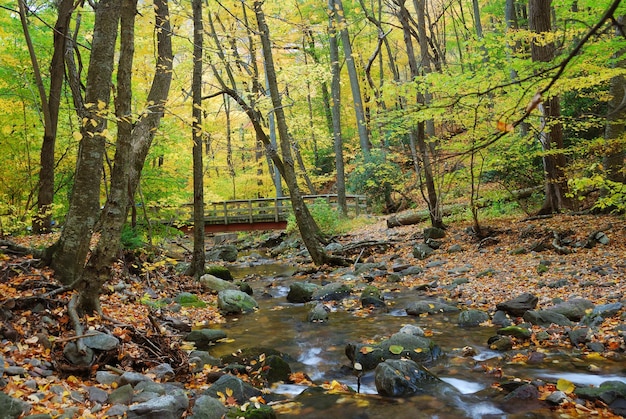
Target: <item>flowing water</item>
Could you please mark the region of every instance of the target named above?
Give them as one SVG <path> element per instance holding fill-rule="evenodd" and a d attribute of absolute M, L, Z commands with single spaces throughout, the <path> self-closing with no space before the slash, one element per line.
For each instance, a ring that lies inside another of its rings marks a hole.
<path fill-rule="evenodd" d="M 589 364 L 569 353 L 557 352 L 548 354 L 540 365 L 509 363 L 502 358 L 502 354 L 490 350 L 485 342 L 495 334 L 496 328 L 483 327 L 464 329 L 456 325 L 457 315 L 433 315 L 426 317 L 407 316 L 404 310 L 406 302 L 416 297 L 408 292 L 384 295 L 389 307 L 389 312 L 371 314 L 366 317 L 358 317 L 342 308 L 330 313 L 330 320 L 326 323 L 309 323 L 306 316 L 310 308 L 302 304 L 292 304 L 286 301 L 290 283 L 297 280 L 289 276 L 295 269 L 287 265 L 263 264 L 257 266 L 237 267 L 229 268 L 236 278 L 246 278 L 254 290 L 254 295 L 260 307 L 259 311 L 228 319 L 228 323 L 215 326 L 226 332 L 233 342 L 217 344 L 210 352 L 215 356 L 222 356 L 243 348 L 260 346 L 275 349 L 288 354 L 297 361 L 292 363 L 292 370 L 304 372 L 317 384 L 334 380 L 360 390 L 360 394 L 350 395 L 309 394 L 307 398 L 298 398 L 302 408 L 292 413 L 278 407 L 279 417 L 318 418 L 513 418 L 556 418 L 560 416 L 539 403 L 533 402 L 503 403 L 491 385 L 503 380 L 495 372 L 502 371 L 503 375 L 528 379 L 541 379 L 551 382 L 564 378 L 578 385 L 599 384 L 610 379 L 626 381 L 625 364 L 607 361 L 595 364 L 596 374 L 588 373 Z M 405 324 L 416 325 L 433 332 L 432 338 L 447 355 L 428 367 L 434 373 L 450 385 L 450 389 L 435 395 L 418 395 L 406 398 L 391 399 L 378 396 L 375 388 L 373 371 L 364 373 L 359 383 L 343 350 L 348 342 L 361 342 L 367 339 L 381 340 L 396 332 Z M 272 391 L 295 397 L 307 387 L 283 384 Z M 461 348 L 470 346 L 476 350 L 476 355 L 464 356 Z"/>

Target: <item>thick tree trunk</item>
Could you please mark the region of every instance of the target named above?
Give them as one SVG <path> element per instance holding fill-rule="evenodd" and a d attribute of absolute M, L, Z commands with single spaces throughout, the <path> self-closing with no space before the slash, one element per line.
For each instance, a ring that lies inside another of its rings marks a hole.
<path fill-rule="evenodd" d="M 570 206 L 570 200 L 566 197 L 567 189 L 567 181 L 564 171 L 566 164 L 565 155 L 563 151 L 563 132 L 562 125 L 559 120 L 561 115 L 558 96 L 553 96 L 544 100 L 542 108 L 543 114 L 543 129 L 539 136 L 539 140 L 545 152 L 543 158 L 545 177 L 545 198 L 544 203 L 538 214 L 547 214 L 557 212 Z M 555 57 L 555 47 L 553 42 L 543 42 L 541 37 L 552 31 L 551 22 L 551 0 L 529 0 L 529 29 L 539 35 L 531 40 L 531 57 L 534 62 L 549 62 Z"/>
<path fill-rule="evenodd" d="M 85 99 L 86 108 L 81 131 L 82 136 L 69 209 L 60 238 L 54 246 L 51 266 L 55 271 L 56 277 L 64 284 L 72 284 L 81 274 L 89 248 L 93 228 L 100 214 L 100 185 L 102 174 L 102 165 L 105 148 L 105 138 L 103 132 L 107 123 L 106 112 L 109 104 L 115 47 L 121 4 L 121 0 L 102 0 L 95 5 L 95 20 Z"/>
<path fill-rule="evenodd" d="M 203 0 L 192 0 L 194 31 L 194 42 L 192 92 L 193 103 L 192 108 L 193 168 L 194 200 L 194 243 L 192 260 L 188 274 L 199 278 L 204 272 L 205 259 L 204 212 L 203 177 L 203 155 L 202 150 L 203 146 L 202 111 L 202 81 L 203 39 L 202 4 Z"/>
<path fill-rule="evenodd" d="M 139 177 L 131 175 L 135 167 L 143 167 L 145 158 L 163 113 L 164 105 L 168 95 L 171 78 L 172 52 L 170 36 L 169 15 L 167 0 L 155 0 L 154 4 L 156 19 L 158 50 L 157 64 L 150 92 L 146 101 L 152 104 L 149 111 L 141 115 L 134 125 L 131 113 L 131 79 L 132 59 L 134 46 L 133 39 L 134 16 L 136 12 L 136 0 L 122 0 L 123 4 L 121 53 L 118 74 L 118 97 L 116 109 L 118 120 L 118 139 L 113 169 L 111 176 L 111 190 L 102 214 L 100 238 L 88 261 L 79 281 L 75 286 L 79 291 L 77 309 L 82 312 L 99 311 L 99 297 L 103 283 L 110 279 L 113 264 L 119 253 L 121 232 L 128 215 L 131 198 L 138 186 Z"/>

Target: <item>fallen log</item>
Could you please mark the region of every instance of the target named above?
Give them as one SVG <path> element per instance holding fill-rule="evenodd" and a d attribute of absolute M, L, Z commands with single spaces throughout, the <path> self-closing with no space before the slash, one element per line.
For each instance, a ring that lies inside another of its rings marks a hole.
<path fill-rule="evenodd" d="M 387 227 L 390 228 L 406 225 L 418 224 L 430 220 L 430 214 L 428 210 L 418 210 L 416 211 L 408 211 L 393 215 L 387 219 Z M 503 199 L 506 201 L 523 199 L 530 197 L 533 193 L 542 187 L 534 187 L 532 188 L 526 188 L 518 190 L 512 192 Z M 464 210 L 467 206 L 467 204 L 461 204 L 445 205 L 440 210 L 443 216 L 448 216 L 454 213 Z M 478 208 L 483 208 L 492 204 L 495 201 L 491 199 L 480 199 L 477 203 Z"/>

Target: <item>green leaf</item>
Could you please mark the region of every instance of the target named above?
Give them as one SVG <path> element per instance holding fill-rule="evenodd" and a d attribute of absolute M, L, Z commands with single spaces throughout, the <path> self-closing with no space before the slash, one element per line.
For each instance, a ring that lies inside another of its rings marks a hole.
<path fill-rule="evenodd" d="M 404 347 L 399 345 L 392 345 L 389 347 L 389 351 L 393 354 L 397 355 L 401 354 L 404 349 Z"/>

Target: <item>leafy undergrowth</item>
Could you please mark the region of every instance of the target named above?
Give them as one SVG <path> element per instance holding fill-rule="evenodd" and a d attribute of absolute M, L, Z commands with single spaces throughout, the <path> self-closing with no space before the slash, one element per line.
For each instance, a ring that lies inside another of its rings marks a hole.
<path fill-rule="evenodd" d="M 25 374 L 6 375 L 3 392 L 32 404 L 30 414 L 45 413 L 56 415 L 73 406 L 80 417 L 106 417 L 107 404 L 97 406 L 86 397 L 87 387 L 111 388 L 94 381 L 94 371 L 104 368 L 145 372 L 164 361 L 175 367 L 176 379 L 190 389 L 206 388 L 215 369 L 208 367 L 198 372 L 191 372 L 184 356 L 189 348 L 182 339 L 184 327 L 223 323 L 227 320 L 218 312 L 215 295 L 205 293 L 190 278 L 177 274 L 173 266 L 162 262 L 118 263 L 114 278 L 105 286 L 101 300 L 104 317 L 94 316 L 84 318 L 87 331 L 105 331 L 116 336 L 123 343 L 115 351 L 101 353 L 89 369 L 75 368 L 65 360 L 62 350 L 64 344 L 77 339 L 66 311 L 71 291 L 41 298 L 59 287 L 50 269 L 38 267 L 31 255 L 13 255 L 0 252 L 0 337 L 4 342 L 0 351 L 5 368 L 25 368 Z M 465 224 L 450 225 L 441 249 L 459 245 L 461 252 L 435 254 L 434 259 L 445 259 L 445 264 L 429 268 L 428 275 L 404 278 L 401 287 L 421 287 L 437 277 L 438 287 L 424 287 L 425 293 L 457 301 L 466 307 L 492 312 L 497 304 L 529 291 L 539 297 L 539 307 L 549 305 L 556 299 L 587 298 L 597 305 L 624 300 L 626 293 L 626 221 L 610 216 L 563 216 L 525 221 L 517 219 L 492 220 L 484 229 L 488 234 L 477 238 Z M 424 225 L 403 226 L 388 230 L 383 219 L 375 224 L 361 228 L 336 239 L 346 246 L 352 243 L 371 243 L 365 247 L 354 247 L 354 256 L 361 261 L 385 262 L 390 270 L 402 260 L 424 266 L 431 260 L 417 261 L 412 254 L 412 244 L 420 241 Z M 619 315 L 605 320 L 595 331 L 591 339 L 604 344 L 603 353 L 582 353 L 589 361 L 625 363 L 626 346 L 615 326 L 626 318 L 623 311 Z M 535 339 L 515 340 L 514 349 L 531 349 L 537 351 L 571 347 L 564 327 L 550 327 L 550 339 L 539 341 Z M 572 417 L 616 417 L 603 405 L 587 401 L 586 405 L 571 403 L 559 406 L 563 413 Z M 159 304 L 168 304 L 182 292 L 191 292 L 207 303 L 206 307 L 183 307 L 176 313 L 162 314 Z M 449 268 L 466 266 L 476 280 L 447 288 L 459 275 Z M 22 238 L 22 245 L 41 247 L 53 241 L 54 235 Z M 565 393 L 573 391 L 569 382 L 548 384 L 540 390 L 547 395 L 557 388 Z M 608 244 L 586 242 L 599 231 L 609 239 Z M 373 278 L 372 283 L 382 289 L 393 287 L 385 277 Z M 368 316 L 368 310 L 358 307 L 348 307 L 355 315 Z M 305 385 L 309 382 L 304 374 L 294 373 L 294 381 Z M 526 354 L 519 354 L 512 362 L 523 363 L 528 361 Z M 507 374 L 495 368 L 485 373 Z"/>

